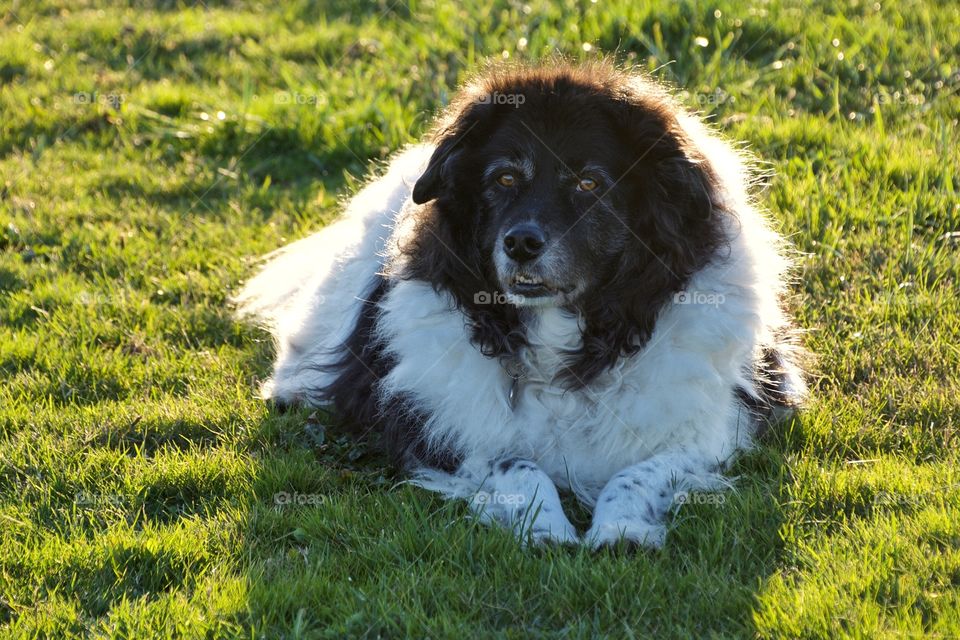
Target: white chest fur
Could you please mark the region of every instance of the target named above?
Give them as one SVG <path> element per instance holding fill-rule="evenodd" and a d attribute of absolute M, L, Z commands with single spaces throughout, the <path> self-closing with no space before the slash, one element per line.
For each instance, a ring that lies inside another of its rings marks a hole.
<path fill-rule="evenodd" d="M 521 358 L 526 370 L 514 408 L 508 398 L 511 379 L 498 361 L 484 356 L 471 344 L 464 315 L 426 283 L 401 280 L 385 298 L 379 329 L 398 364 L 382 383 L 381 392 L 403 394 L 430 416 L 424 432 L 436 447 L 451 446 L 479 457 L 514 455 L 534 459 L 560 486 L 572 486 L 584 495 L 595 495 L 612 474 L 629 464 L 639 462 L 668 447 L 687 446 L 723 460 L 748 441 L 746 423 L 740 434 L 732 391 L 750 354 L 750 339 L 740 330 L 727 335 L 698 336 L 694 333 L 731 314 L 719 311 L 711 324 L 703 323 L 703 309 L 675 304 L 666 308 L 650 341 L 640 353 L 624 359 L 585 388 L 569 390 L 553 382 L 566 350 L 577 347 L 580 333 L 576 317 L 557 309 L 544 309 L 526 326 L 530 347 Z M 738 343 L 745 346 L 732 350 L 726 347 Z"/>

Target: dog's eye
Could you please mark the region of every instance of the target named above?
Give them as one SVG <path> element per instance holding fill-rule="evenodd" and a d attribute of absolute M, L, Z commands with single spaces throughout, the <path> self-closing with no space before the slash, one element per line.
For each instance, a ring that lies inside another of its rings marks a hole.
<path fill-rule="evenodd" d="M 584 177 L 579 180 L 577 187 L 579 191 L 587 192 L 592 191 L 598 187 L 598 183 L 595 179 L 588 177 Z"/>
<path fill-rule="evenodd" d="M 506 187 L 511 187 L 515 185 L 516 181 L 515 177 L 512 173 L 506 172 L 499 175 L 496 180 L 499 185 Z"/>

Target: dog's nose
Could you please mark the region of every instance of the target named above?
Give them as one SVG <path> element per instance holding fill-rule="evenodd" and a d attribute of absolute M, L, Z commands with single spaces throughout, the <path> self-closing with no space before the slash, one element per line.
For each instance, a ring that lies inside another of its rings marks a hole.
<path fill-rule="evenodd" d="M 518 262 L 525 262 L 533 259 L 540 255 L 547 240 L 546 235 L 542 229 L 536 224 L 527 222 L 518 224 L 509 229 L 505 235 L 503 241 L 504 250 L 509 257 Z"/>

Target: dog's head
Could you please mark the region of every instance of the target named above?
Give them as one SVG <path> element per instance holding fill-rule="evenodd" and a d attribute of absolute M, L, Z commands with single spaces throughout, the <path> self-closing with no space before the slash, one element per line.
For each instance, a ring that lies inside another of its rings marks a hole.
<path fill-rule="evenodd" d="M 474 337 L 486 352 L 499 356 L 522 344 L 519 307 L 554 305 L 576 311 L 586 319 L 582 349 L 571 357 L 568 376 L 582 385 L 622 355 L 638 349 L 651 333 L 657 312 L 689 275 L 706 262 L 718 244 L 716 178 L 680 126 L 676 104 L 654 83 L 599 64 L 586 67 L 557 66 L 493 71 L 462 91 L 438 129 L 436 150 L 413 190 L 413 202 L 428 205 L 424 223 L 412 263 L 415 275 L 450 291 L 474 320 Z"/>

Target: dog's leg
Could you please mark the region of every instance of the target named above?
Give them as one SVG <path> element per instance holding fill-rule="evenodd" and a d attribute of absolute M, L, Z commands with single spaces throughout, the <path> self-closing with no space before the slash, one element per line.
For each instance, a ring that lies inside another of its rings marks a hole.
<path fill-rule="evenodd" d="M 575 544 L 580 542 L 576 530 L 564 514 L 557 489 L 549 477 L 533 462 L 524 458 L 509 457 L 490 462 L 469 461 L 452 475 L 420 468 L 415 474 L 413 482 L 422 487 L 438 491 L 450 497 L 466 498 L 475 514 L 485 523 L 495 523 L 510 528 L 524 541 L 529 540 L 536 544 L 548 543 Z"/>
<path fill-rule="evenodd" d="M 718 464 L 684 452 L 670 452 L 656 455 L 643 462 L 625 468 L 612 477 L 600 493 L 593 516 L 592 524 L 584 538 L 585 542 L 596 548 L 622 540 L 650 547 L 661 547 L 666 535 L 665 516 L 680 493 L 692 490 L 715 490 L 729 485 L 717 472 Z"/>

